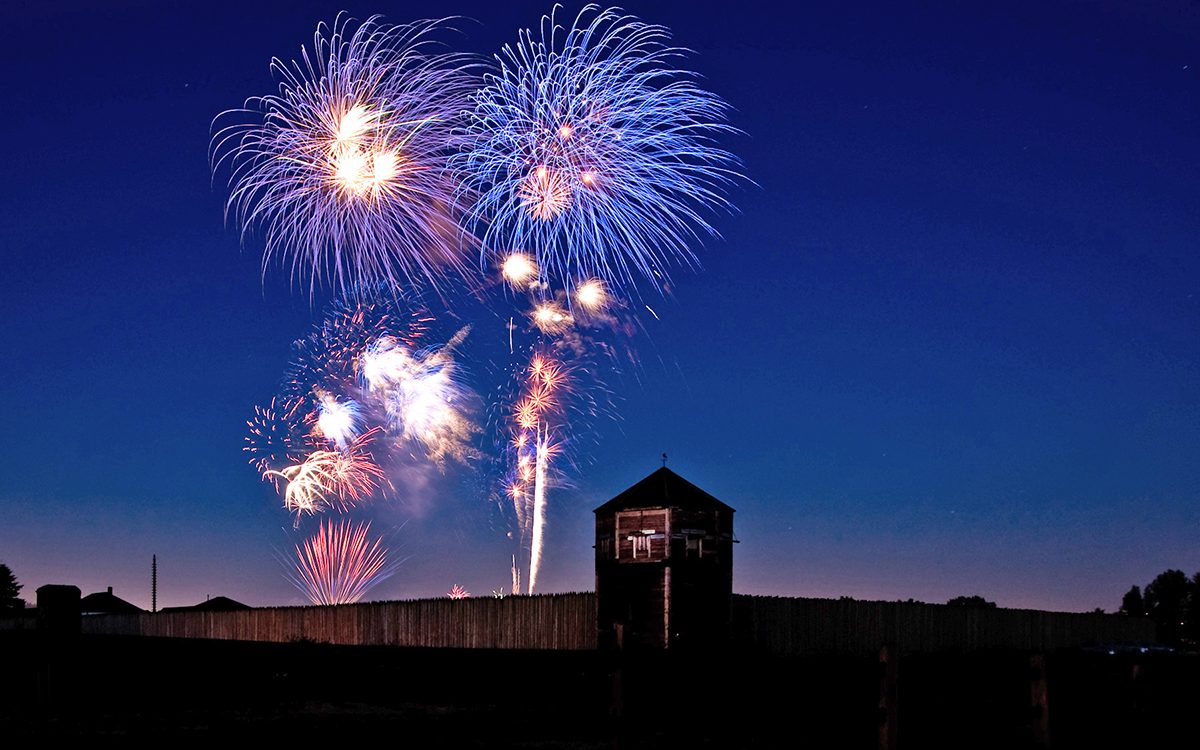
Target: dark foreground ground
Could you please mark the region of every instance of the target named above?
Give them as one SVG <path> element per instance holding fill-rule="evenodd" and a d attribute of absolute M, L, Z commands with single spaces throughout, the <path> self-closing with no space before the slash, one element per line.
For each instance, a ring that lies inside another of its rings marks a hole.
<path fill-rule="evenodd" d="M 825 657 L 783 660 L 740 654 L 627 655 L 623 662 L 594 652 L 541 652 L 354 647 L 307 643 L 282 644 L 96 636 L 49 640 L 34 632 L 0 632 L 0 735 L 4 740 L 146 742 L 177 740 L 303 742 L 388 738 L 412 747 L 479 748 L 765 748 L 784 747 L 877 748 L 881 670 L 875 658 Z M 1200 659 L 1197 655 L 1077 652 L 1046 655 L 1050 748 L 1200 746 L 1195 707 L 1200 706 Z M 1029 653 L 1007 652 L 911 655 L 900 660 L 898 676 L 898 736 L 901 747 L 1034 748 Z"/>

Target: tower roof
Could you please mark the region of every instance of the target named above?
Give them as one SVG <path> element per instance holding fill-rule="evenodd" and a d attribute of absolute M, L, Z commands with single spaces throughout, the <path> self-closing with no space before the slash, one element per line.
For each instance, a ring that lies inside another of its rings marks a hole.
<path fill-rule="evenodd" d="M 664 466 L 619 494 L 614 498 L 595 509 L 596 513 L 617 511 L 641 508 L 657 508 L 666 507 L 703 510 L 727 510 L 734 513 L 733 509 Z"/>

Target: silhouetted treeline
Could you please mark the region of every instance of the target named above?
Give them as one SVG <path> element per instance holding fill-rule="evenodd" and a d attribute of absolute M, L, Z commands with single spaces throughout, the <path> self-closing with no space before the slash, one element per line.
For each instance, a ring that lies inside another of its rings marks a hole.
<path fill-rule="evenodd" d="M 1200 571 L 1190 578 L 1181 570 L 1171 569 L 1161 573 L 1143 589 L 1135 585 L 1123 596 L 1118 613 L 1139 616 L 1148 616 L 1157 624 L 1159 641 L 1174 646 L 1196 646 L 1200 641 Z"/>
<path fill-rule="evenodd" d="M 998 608 L 995 602 L 987 600 L 983 597 L 978 595 L 970 596 L 957 596 L 947 601 L 947 605 L 954 606 L 992 608 Z"/>

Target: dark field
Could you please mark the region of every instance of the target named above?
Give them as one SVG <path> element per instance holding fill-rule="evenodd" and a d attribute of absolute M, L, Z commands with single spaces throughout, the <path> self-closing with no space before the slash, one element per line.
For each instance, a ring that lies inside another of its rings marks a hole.
<path fill-rule="evenodd" d="M 877 748 L 881 669 L 875 658 L 823 657 L 777 659 L 740 654 L 627 654 L 622 662 L 596 652 L 434 649 L 292 643 L 261 643 L 92 635 L 51 641 L 37 632 L 4 632 L 0 634 L 0 735 L 9 740 L 161 741 L 175 739 L 305 742 L 384 738 L 413 747 L 632 748 L 678 747 L 749 748 L 798 747 Z M 1116 654 L 1062 650 L 1046 657 L 1051 748 L 1197 746 L 1194 715 L 1200 700 L 1200 656 L 1185 654 Z M 899 747 L 1030 748 L 1033 744 L 1029 654 L 1011 650 L 958 654 L 917 654 L 901 658 L 898 670 Z"/>

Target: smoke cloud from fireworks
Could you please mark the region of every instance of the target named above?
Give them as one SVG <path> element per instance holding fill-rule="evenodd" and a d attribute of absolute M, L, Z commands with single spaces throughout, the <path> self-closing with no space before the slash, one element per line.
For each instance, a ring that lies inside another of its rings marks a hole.
<path fill-rule="evenodd" d="M 295 342 L 293 359 L 280 394 L 267 407 L 257 407 L 247 440 L 253 466 L 280 491 L 285 509 L 298 515 L 353 508 L 382 493 L 402 496 L 414 486 L 412 471 L 425 467 L 439 472 L 449 461 L 466 462 L 476 453 L 478 395 L 462 381 L 456 351 L 470 333 L 466 326 L 441 345 L 424 344 L 436 320 L 419 305 L 382 296 L 370 301 L 336 303 L 310 335 Z M 403 473 L 403 482 L 391 481 Z"/>

